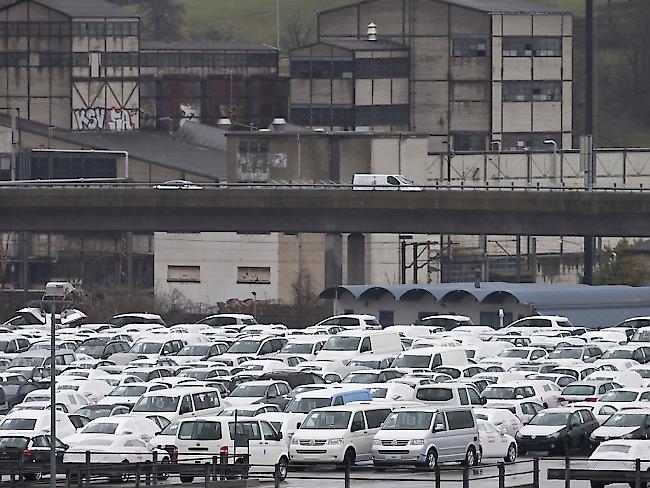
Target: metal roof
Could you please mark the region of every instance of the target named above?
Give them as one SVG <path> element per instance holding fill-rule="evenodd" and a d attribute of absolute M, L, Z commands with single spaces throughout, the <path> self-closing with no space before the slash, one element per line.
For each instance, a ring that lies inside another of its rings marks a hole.
<path fill-rule="evenodd" d="M 557 14 L 566 12 L 556 7 L 542 4 L 529 0 L 437 0 L 450 4 L 482 11 L 488 13 L 492 13 L 497 14 L 501 13 L 518 14 Z"/>
<path fill-rule="evenodd" d="M 140 17 L 136 13 L 106 0 L 33 0 L 38 3 L 69 16 L 73 18 L 78 17 L 121 17 L 136 18 Z M 16 3 L 7 6 L 7 8 Z"/>
<path fill-rule="evenodd" d="M 354 51 L 367 51 L 390 50 L 407 50 L 408 46 L 390 41 L 378 39 L 377 41 L 363 40 L 328 40 L 322 43 Z"/>
<path fill-rule="evenodd" d="M 140 42 L 140 51 L 150 51 L 167 50 L 174 51 L 178 50 L 189 51 L 255 51 L 276 52 L 277 48 L 261 43 L 251 43 L 196 41 L 174 41 L 170 42 L 148 41 Z"/>

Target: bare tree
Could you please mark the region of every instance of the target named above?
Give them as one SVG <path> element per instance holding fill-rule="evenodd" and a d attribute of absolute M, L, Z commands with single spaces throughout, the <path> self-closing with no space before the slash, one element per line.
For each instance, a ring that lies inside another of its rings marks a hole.
<path fill-rule="evenodd" d="M 223 27 L 218 27 L 214 25 L 197 29 L 193 29 L 189 36 L 192 40 L 197 41 L 221 42 L 232 41 L 239 41 L 240 39 L 238 35 L 233 30 L 232 26 L 228 25 Z"/>
<path fill-rule="evenodd" d="M 316 27 L 314 19 L 306 19 L 296 11 L 285 21 L 281 43 L 282 47 L 286 50 L 290 50 L 311 43 L 315 37 L 316 31 Z"/>
<path fill-rule="evenodd" d="M 142 34 L 145 39 L 160 41 L 168 41 L 182 39 L 182 34 L 183 16 L 185 12 L 184 7 L 175 0 L 137 0 L 138 12 L 142 15 Z"/>

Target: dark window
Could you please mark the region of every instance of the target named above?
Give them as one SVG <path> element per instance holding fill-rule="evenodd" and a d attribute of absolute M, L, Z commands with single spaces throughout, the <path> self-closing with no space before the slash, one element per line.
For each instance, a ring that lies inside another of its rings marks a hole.
<path fill-rule="evenodd" d="M 562 83 L 559 81 L 505 81 L 503 84 L 503 101 L 510 102 L 549 101 L 562 101 Z"/>
<path fill-rule="evenodd" d="M 355 124 L 357 127 L 390 126 L 408 126 L 410 113 L 408 105 L 374 105 L 370 106 L 355 106 Z"/>
<path fill-rule="evenodd" d="M 356 59 L 355 66 L 355 78 L 362 79 L 391 78 L 408 78 L 410 70 L 410 65 L 409 58 L 376 58 L 372 59 L 366 58 Z"/>
<path fill-rule="evenodd" d="M 482 133 L 476 134 L 452 134 L 453 145 L 453 149 L 457 151 L 484 151 L 486 148 L 487 135 Z"/>
<path fill-rule="evenodd" d="M 562 39 L 559 37 L 525 37 L 507 36 L 503 38 L 503 48 L 502 52 L 504 57 L 528 57 L 532 56 L 539 57 L 558 57 L 562 55 Z"/>
<path fill-rule="evenodd" d="M 454 430 L 470 428 L 474 428 L 474 420 L 471 411 L 467 410 L 461 410 L 459 411 L 449 411 L 446 413 L 450 431 L 451 430 Z"/>
<path fill-rule="evenodd" d="M 460 402 L 461 405 L 469 405 L 469 400 L 467 392 L 465 389 L 462 388 L 458 390 L 459 394 Z"/>
<path fill-rule="evenodd" d="M 292 78 L 306 79 L 310 78 L 319 79 L 329 79 L 352 78 L 353 65 L 352 60 L 344 60 L 312 59 L 310 60 L 299 60 L 291 61 L 290 71 Z"/>
<path fill-rule="evenodd" d="M 385 420 L 390 413 L 391 413 L 391 409 L 382 409 L 380 410 L 370 410 L 365 412 L 366 419 L 367 425 L 369 429 L 377 428 L 381 427 L 381 425 Z"/>
<path fill-rule="evenodd" d="M 328 106 L 324 107 L 312 106 L 292 106 L 290 114 L 291 122 L 297 125 L 305 126 L 326 127 L 342 127 L 346 128 L 352 126 L 352 108 L 344 106 Z"/>
<path fill-rule="evenodd" d="M 487 56 L 487 38 L 479 37 L 461 37 L 453 39 L 453 48 L 452 52 L 454 57 L 483 57 Z"/>
<path fill-rule="evenodd" d="M 365 424 L 363 414 L 362 412 L 356 412 L 353 418 L 351 426 L 351 432 L 354 432 L 362 430 L 365 428 Z"/>

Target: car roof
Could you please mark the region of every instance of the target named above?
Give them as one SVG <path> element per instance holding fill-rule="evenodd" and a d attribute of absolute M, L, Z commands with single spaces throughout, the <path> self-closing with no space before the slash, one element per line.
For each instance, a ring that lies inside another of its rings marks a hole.
<path fill-rule="evenodd" d="M 182 385 L 172 388 L 167 388 L 159 390 L 153 391 L 148 392 L 143 395 L 150 396 L 176 396 L 184 394 L 189 394 L 193 393 L 202 392 L 206 390 L 215 391 L 219 391 L 215 388 L 203 386 L 188 386 Z M 125 386 L 132 386 L 130 385 L 122 385 Z M 137 384 L 133 385 L 137 387 Z"/>

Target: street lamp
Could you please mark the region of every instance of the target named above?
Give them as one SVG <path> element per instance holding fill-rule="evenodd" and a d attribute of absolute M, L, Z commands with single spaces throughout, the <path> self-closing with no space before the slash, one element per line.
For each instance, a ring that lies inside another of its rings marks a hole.
<path fill-rule="evenodd" d="M 280 50 L 280 0 L 276 0 L 276 46 L 279 53 Z"/>
<path fill-rule="evenodd" d="M 65 300 L 66 295 L 74 291 L 74 287 L 68 282 L 48 282 L 46 285 L 44 300 L 51 300 L 50 341 L 50 389 L 51 387 L 50 409 L 50 488 L 56 488 L 56 475 L 57 471 L 56 464 L 56 382 L 56 307 L 57 303 L 62 304 Z"/>
<path fill-rule="evenodd" d="M 552 139 L 548 139 L 543 141 L 545 145 L 553 145 L 553 157 L 552 176 L 551 180 L 555 183 L 557 171 L 557 161 L 558 147 L 558 143 Z M 560 181 L 562 184 L 563 176 L 561 173 Z"/>

